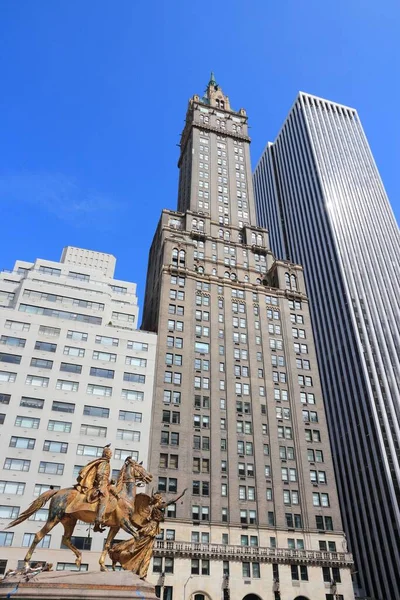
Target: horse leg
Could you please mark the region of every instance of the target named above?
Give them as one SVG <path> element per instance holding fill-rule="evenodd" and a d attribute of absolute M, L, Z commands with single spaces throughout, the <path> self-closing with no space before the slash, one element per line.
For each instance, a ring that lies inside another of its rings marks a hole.
<path fill-rule="evenodd" d="M 136 530 L 136 528 L 132 526 L 131 522 L 126 518 L 122 518 L 120 523 L 120 527 L 126 532 L 133 536 L 136 540 L 138 536 L 137 528 Z"/>
<path fill-rule="evenodd" d="M 63 517 L 62 522 L 64 529 L 64 534 L 62 538 L 62 543 L 70 549 L 77 557 L 75 561 L 76 566 L 79 567 L 81 566 L 82 554 L 71 542 L 71 537 L 73 533 L 77 520 L 77 519 L 69 515 Z"/>
<path fill-rule="evenodd" d="M 29 566 L 29 562 L 36 547 L 39 542 L 43 539 L 45 535 L 49 533 L 53 528 L 56 525 L 61 521 L 56 517 L 51 520 L 48 520 L 41 530 L 35 534 L 34 539 L 24 559 L 25 565 L 26 567 Z"/>
<path fill-rule="evenodd" d="M 99 560 L 100 568 L 101 571 L 106 571 L 105 564 L 105 560 L 108 551 L 111 546 L 112 542 L 120 529 L 119 526 L 115 526 L 117 527 L 110 527 L 109 530 L 104 547 Z M 113 566 L 113 570 L 115 570 L 114 565 Z"/>

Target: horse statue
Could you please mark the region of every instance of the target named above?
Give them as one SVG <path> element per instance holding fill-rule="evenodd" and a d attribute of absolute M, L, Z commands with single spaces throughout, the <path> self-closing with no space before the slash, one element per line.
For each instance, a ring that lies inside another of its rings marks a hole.
<path fill-rule="evenodd" d="M 82 557 L 82 553 L 70 542 L 78 519 L 88 524 L 95 522 L 97 513 L 97 500 L 89 501 L 87 495 L 74 487 L 57 490 L 50 489 L 42 494 L 16 519 L 11 522 L 7 528 L 13 527 L 23 522 L 46 504 L 50 500 L 48 520 L 40 531 L 36 533 L 33 541 L 24 559 L 27 567 L 37 545 L 57 524 L 62 523 L 64 530 L 62 541 L 76 556 L 75 565 L 80 568 Z M 121 528 L 134 537 L 138 536 L 137 529 L 141 527 L 140 519 L 134 519 L 136 490 L 137 483 L 144 484 L 152 481 L 152 475 L 146 471 L 144 467 L 128 456 L 121 469 L 115 486 L 110 486 L 110 493 L 107 502 L 103 523 L 109 530 L 105 546 L 99 560 L 100 570 L 105 571 L 105 558 L 113 540 Z M 136 525 L 135 520 L 140 522 Z"/>

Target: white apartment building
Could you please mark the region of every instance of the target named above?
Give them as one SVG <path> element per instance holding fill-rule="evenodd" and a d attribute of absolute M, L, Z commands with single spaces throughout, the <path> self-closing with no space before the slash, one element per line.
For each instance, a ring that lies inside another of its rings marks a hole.
<path fill-rule="evenodd" d="M 35 533 L 42 527 L 47 519 L 48 506 L 40 510 L 30 519 L 11 530 L 5 531 L 6 526 L 49 486 L 69 487 L 74 483 L 80 468 L 101 454 L 103 446 L 111 442 L 114 454 L 112 461 L 113 476 L 119 471 L 127 455 L 147 463 L 149 432 L 153 387 L 156 334 L 137 330 L 138 312 L 136 284 L 114 279 L 115 259 L 112 255 L 67 246 L 63 251 L 60 262 L 38 259 L 33 263 L 17 260 L 13 270 L 0 272 L 0 574 L 15 566 L 23 559 Z M 62 526 L 58 525 L 43 540 L 33 556 L 34 560 L 52 560 L 55 569 L 75 569 L 74 556 L 70 550 L 61 548 Z M 74 544 L 84 551 L 81 570 L 96 568 L 106 534 L 92 534 L 88 525 L 78 523 L 75 532 Z"/>

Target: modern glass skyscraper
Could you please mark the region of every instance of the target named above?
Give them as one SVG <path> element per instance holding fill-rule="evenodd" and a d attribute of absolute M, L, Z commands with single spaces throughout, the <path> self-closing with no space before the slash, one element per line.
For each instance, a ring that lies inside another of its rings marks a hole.
<path fill-rule="evenodd" d="M 358 582 L 371 597 L 381 600 L 398 600 L 400 596 L 400 473 L 399 454 L 400 430 L 400 237 L 398 228 L 356 110 L 300 92 L 275 142 L 267 146 L 255 170 L 254 182 L 258 224 L 269 229 L 272 250 L 278 257 L 303 265 L 315 338 L 344 520 L 356 561 Z"/>
<path fill-rule="evenodd" d="M 354 597 L 350 572 L 352 565 L 343 534 L 326 423 L 302 268 L 274 258 L 265 229 L 257 227 L 251 174 L 247 111 L 235 110 L 212 76 L 204 96 L 194 95 L 189 102 L 180 145 L 178 211 L 163 210 L 150 250 L 143 323 L 144 328 L 158 333 L 149 465 L 157 487 L 171 499 L 185 488 L 189 490 L 181 500 L 168 506 L 164 528 L 156 544 L 150 579 L 163 590 L 163 600 L 350 600 Z"/>

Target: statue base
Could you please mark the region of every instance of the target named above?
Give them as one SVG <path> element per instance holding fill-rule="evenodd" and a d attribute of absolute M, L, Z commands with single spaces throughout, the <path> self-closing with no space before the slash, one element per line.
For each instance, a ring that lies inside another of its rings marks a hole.
<path fill-rule="evenodd" d="M 85 572 L 69 571 L 46 571 L 32 577 L 19 573 L 8 577 L 0 582 L 0 598 L 7 598 L 28 600 L 32 599 L 49 600 L 102 600 L 106 599 L 121 600 L 132 600 L 136 598 L 143 600 L 157 600 L 156 598 L 154 586 L 147 582 L 143 581 L 136 575 L 129 571 L 108 571 L 104 572 L 96 571 Z"/>

